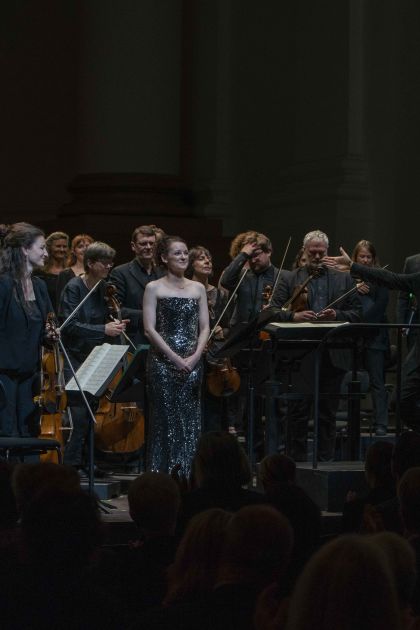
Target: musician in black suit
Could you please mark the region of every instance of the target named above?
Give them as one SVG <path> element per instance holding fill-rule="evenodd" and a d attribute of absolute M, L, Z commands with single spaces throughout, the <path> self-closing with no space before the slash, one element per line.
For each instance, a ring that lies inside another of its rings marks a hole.
<path fill-rule="evenodd" d="M 397 323 L 408 323 L 419 324 L 418 305 L 415 295 L 412 292 L 400 291 L 398 295 L 397 310 Z M 403 269 L 403 274 L 410 274 L 420 272 L 420 254 L 416 254 L 406 258 Z M 419 331 L 415 329 L 407 330 L 407 346 L 409 351 L 413 348 Z"/>
<path fill-rule="evenodd" d="M 51 334 L 47 332 L 46 323 L 48 313 L 53 311 L 45 282 L 32 274 L 33 270 L 42 268 L 48 256 L 43 231 L 27 223 L 17 223 L 10 226 L 1 226 L 0 235 L 2 242 L 0 253 L 0 388 L 5 396 L 0 411 L 0 434 L 5 437 L 25 437 L 38 432 L 39 409 L 34 402 L 34 395 L 39 392 L 39 379 L 41 352 L 41 346 Z"/>
<path fill-rule="evenodd" d="M 143 331 L 143 316 L 142 305 L 145 288 L 148 283 L 163 276 L 164 272 L 160 267 L 156 266 L 154 260 L 156 240 L 156 234 L 153 227 L 145 225 L 136 228 L 132 234 L 131 247 L 136 256 L 132 261 L 115 267 L 110 274 L 109 281 L 117 287 L 117 298 L 121 305 L 122 318 L 131 320 L 126 332 L 136 345 L 148 343 Z"/>
<path fill-rule="evenodd" d="M 307 264 L 296 269 L 287 276 L 281 279 L 273 297 L 272 306 L 280 308 L 291 298 L 296 288 L 308 279 L 309 274 L 316 273 L 307 286 L 307 306 L 296 313 L 292 303 L 290 320 L 295 322 L 328 321 L 343 321 L 358 322 L 361 318 L 361 305 L 356 291 L 332 307 L 326 308 L 333 302 L 352 288 L 354 282 L 348 273 L 344 274 L 334 270 L 323 268 L 322 259 L 327 254 L 329 242 L 327 235 L 318 229 L 305 235 L 303 243 Z M 289 403 L 288 412 L 291 437 L 291 456 L 297 461 L 307 461 L 307 439 L 308 425 L 311 403 L 305 399 Z M 318 451 L 321 462 L 334 459 L 335 439 L 335 416 L 338 404 L 338 399 L 322 399 L 320 403 L 319 416 L 319 438 Z M 341 350 L 331 350 L 323 353 L 322 361 L 320 391 L 335 393 L 339 391 L 344 371 L 350 367 L 345 357 L 346 353 Z"/>

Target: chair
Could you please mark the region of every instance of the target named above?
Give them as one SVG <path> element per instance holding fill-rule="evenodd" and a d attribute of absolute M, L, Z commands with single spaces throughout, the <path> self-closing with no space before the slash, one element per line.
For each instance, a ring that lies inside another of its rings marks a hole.
<path fill-rule="evenodd" d="M 21 458 L 22 462 L 26 456 L 36 453 L 44 453 L 52 450 L 56 451 L 59 465 L 62 463 L 61 445 L 57 440 L 27 437 L 0 437 L 0 454 L 4 454 L 5 459 L 8 461 L 13 455 Z"/>

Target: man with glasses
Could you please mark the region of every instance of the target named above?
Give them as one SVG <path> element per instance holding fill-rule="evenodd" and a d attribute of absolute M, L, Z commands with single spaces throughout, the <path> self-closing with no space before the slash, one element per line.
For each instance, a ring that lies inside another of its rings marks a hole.
<path fill-rule="evenodd" d="M 148 343 L 144 335 L 142 322 L 143 318 L 142 307 L 143 297 L 146 285 L 151 281 L 160 278 L 165 273 L 160 267 L 156 266 L 154 257 L 155 253 L 156 237 L 155 229 L 151 226 L 143 225 L 134 230 L 131 241 L 131 248 L 136 257 L 131 261 L 118 266 L 111 272 L 109 280 L 117 289 L 116 296 L 121 305 L 122 317 L 130 320 L 127 332 L 132 341 L 137 345 L 141 343 Z"/>

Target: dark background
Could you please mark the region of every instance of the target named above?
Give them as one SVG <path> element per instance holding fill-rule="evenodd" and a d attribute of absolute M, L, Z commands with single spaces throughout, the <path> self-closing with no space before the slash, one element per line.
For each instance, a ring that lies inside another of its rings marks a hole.
<path fill-rule="evenodd" d="M 333 253 L 341 243 L 350 250 L 358 239 L 367 238 L 376 244 L 382 262 L 399 271 L 406 256 L 420 251 L 419 233 L 420 99 L 420 2 L 414 0 L 227 0 L 7 0 L 0 9 L 1 135 L 0 222 L 29 221 L 50 231 L 59 229 L 74 234 L 85 231 L 117 247 L 119 263 L 130 258 L 129 241 L 134 226 L 151 222 L 211 249 L 218 269 L 226 265 L 229 239 L 238 232 L 253 228 L 268 234 L 275 246 L 274 262 L 278 262 L 290 234 L 293 240 L 287 265 L 291 263 L 305 233 L 317 227 L 329 233 Z"/>

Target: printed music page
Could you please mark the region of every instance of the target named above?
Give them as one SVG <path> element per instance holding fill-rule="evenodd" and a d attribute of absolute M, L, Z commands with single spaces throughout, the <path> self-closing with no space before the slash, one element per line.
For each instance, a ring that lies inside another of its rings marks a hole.
<path fill-rule="evenodd" d="M 103 394 L 108 384 L 112 379 L 120 367 L 121 360 L 128 350 L 129 345 L 113 345 L 106 343 L 95 347 L 77 371 L 76 374 L 83 391 L 88 392 L 94 396 L 99 397 Z M 80 391 L 74 377 L 66 384 L 65 391 Z"/>

